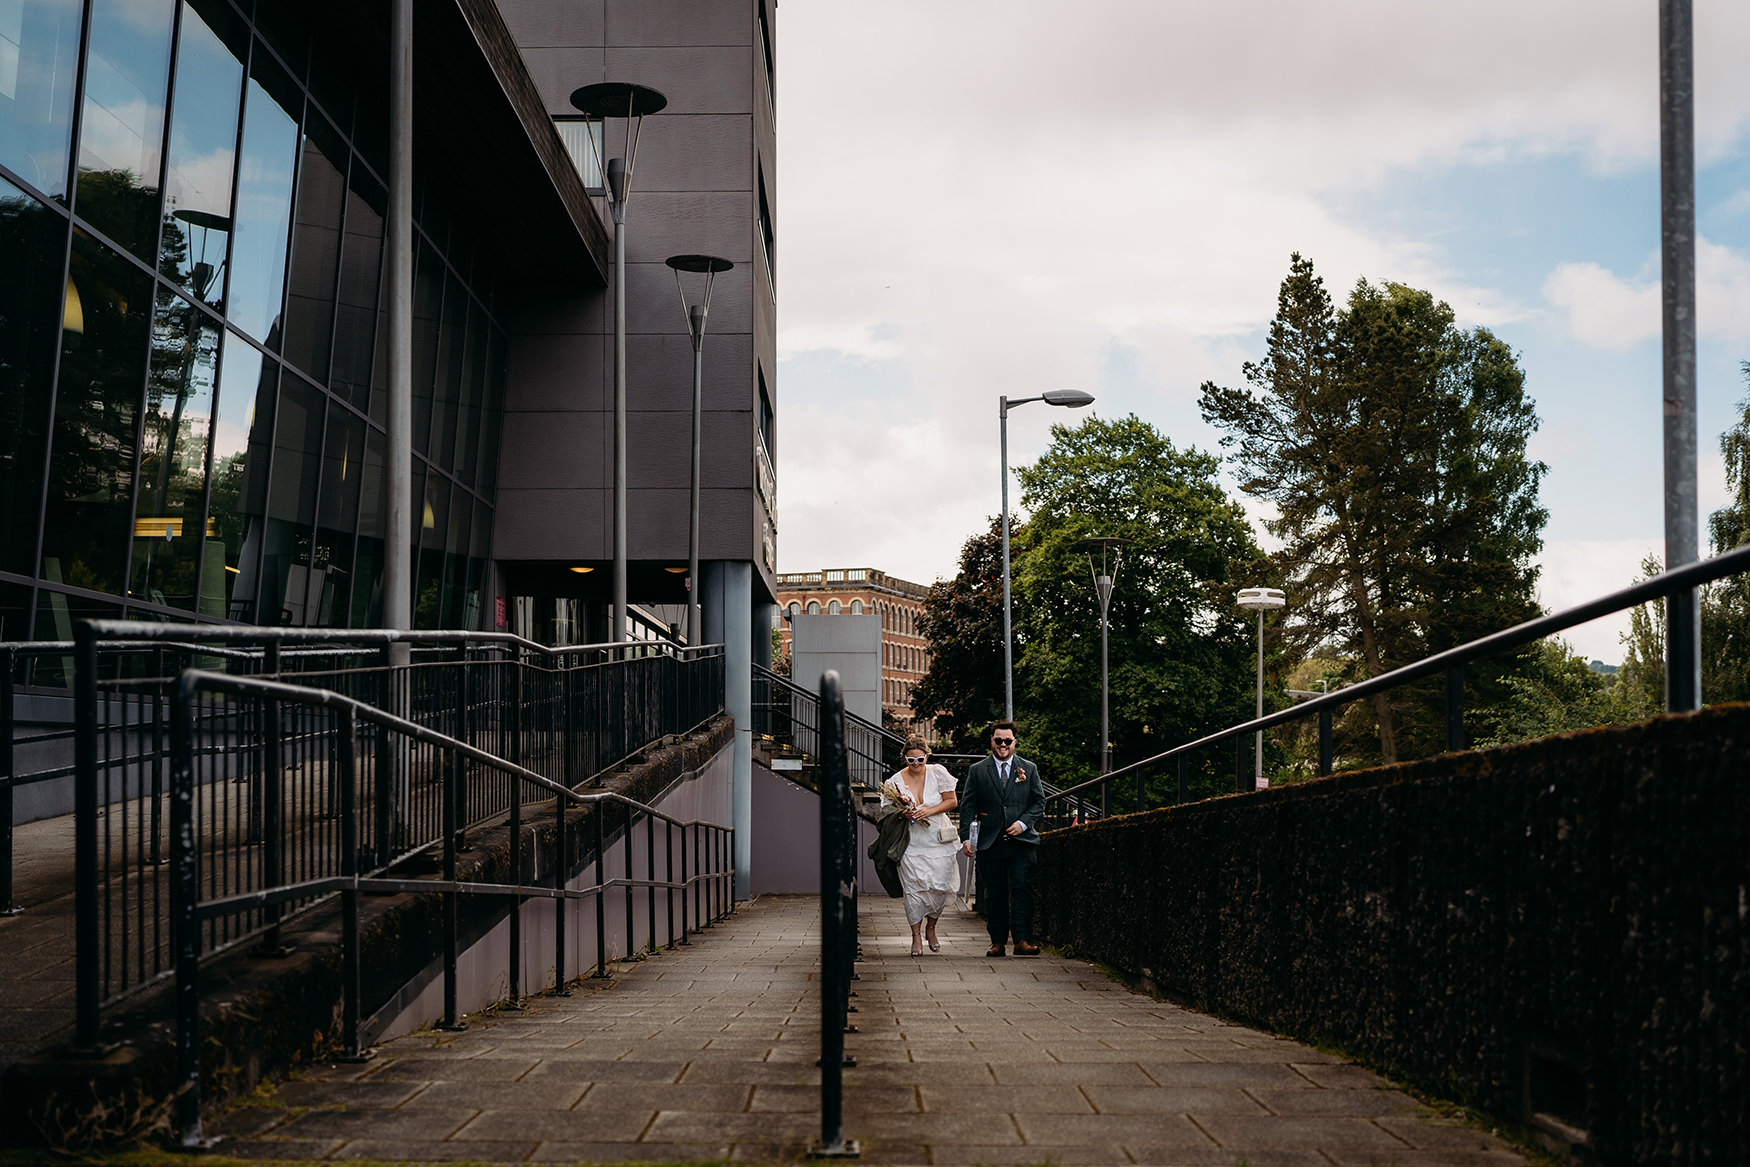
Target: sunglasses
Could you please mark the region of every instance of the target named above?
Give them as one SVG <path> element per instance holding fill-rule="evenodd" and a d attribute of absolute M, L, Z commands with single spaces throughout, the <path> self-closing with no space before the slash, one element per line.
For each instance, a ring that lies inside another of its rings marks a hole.
<path fill-rule="evenodd" d="M 908 757 L 904 759 L 905 765 L 921 765 L 926 762 L 926 758 L 922 756 L 917 757 Z"/>
<path fill-rule="evenodd" d="M 1014 744 L 1015 739 L 1011 737 L 992 737 L 992 743 L 996 745 L 1009 745 Z"/>

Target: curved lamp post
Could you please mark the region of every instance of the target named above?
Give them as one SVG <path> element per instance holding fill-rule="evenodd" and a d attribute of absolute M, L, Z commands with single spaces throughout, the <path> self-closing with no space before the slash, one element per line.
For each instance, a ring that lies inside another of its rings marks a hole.
<path fill-rule="evenodd" d="M 613 505 L 613 567 L 610 639 L 618 644 L 627 638 L 626 355 L 625 206 L 630 194 L 642 117 L 661 111 L 668 102 L 658 90 L 625 82 L 606 82 L 580 87 L 569 96 L 572 107 L 604 124 L 602 150 L 607 148 L 606 122 L 610 119 L 624 119 L 624 158 L 595 159 L 602 171 L 614 225 L 614 368 Z M 586 133 L 592 152 L 596 152 L 594 136 Z"/>
<path fill-rule="evenodd" d="M 1001 512 L 1003 588 L 1004 717 L 1009 720 L 1014 718 L 1012 664 L 1010 550 L 1008 494 L 1007 421 L 1009 408 L 1037 401 L 1060 407 L 1079 408 L 1092 404 L 1096 399 L 1092 395 L 1076 389 L 1058 389 L 1036 396 L 1019 398 L 999 397 L 1001 460 Z"/>
<path fill-rule="evenodd" d="M 1101 652 L 1101 667 L 1100 772 L 1103 776 L 1111 771 L 1111 755 L 1109 729 L 1109 669 L 1108 664 L 1109 608 L 1116 574 L 1122 559 L 1121 548 L 1131 541 L 1125 537 L 1085 537 L 1078 542 L 1086 550 L 1100 608 Z M 1109 786 L 1101 784 L 1101 809 L 1103 818 L 1109 813 Z M 1093 553 L 1097 549 L 1101 557 L 1098 571 L 1094 569 Z M 1140 803 L 1141 780 L 1139 775 L 1139 811 Z"/>
<path fill-rule="evenodd" d="M 1284 593 L 1279 589 L 1263 587 L 1244 588 L 1236 594 L 1236 602 L 1239 607 L 1258 612 L 1257 699 L 1257 717 L 1263 717 L 1263 627 L 1264 615 L 1268 611 L 1285 607 L 1286 602 Z M 1255 751 L 1255 788 L 1262 788 L 1264 784 L 1262 776 L 1262 748 L 1263 730 L 1256 732 Z"/>
<path fill-rule="evenodd" d="M 702 610 L 699 600 L 699 582 L 702 379 L 702 346 L 715 274 L 733 269 L 732 261 L 715 256 L 689 254 L 671 256 L 664 262 L 674 271 L 684 313 L 687 317 L 693 352 L 691 463 L 687 583 L 688 593 L 688 642 L 695 645 L 703 643 L 702 626 Z M 682 272 L 701 273 L 705 276 L 702 300 L 689 306 L 681 276 Z"/>

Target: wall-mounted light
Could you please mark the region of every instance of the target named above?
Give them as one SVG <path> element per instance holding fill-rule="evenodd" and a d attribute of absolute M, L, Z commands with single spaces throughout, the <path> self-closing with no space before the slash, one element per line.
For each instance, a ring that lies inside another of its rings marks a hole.
<path fill-rule="evenodd" d="M 593 566 L 583 566 L 573 566 L 569 568 L 569 571 L 580 574 L 586 574 L 595 570 Z"/>
<path fill-rule="evenodd" d="M 673 574 L 686 574 L 689 568 L 682 566 L 670 566 L 663 569 L 668 573 Z"/>
<path fill-rule="evenodd" d="M 69 275 L 66 285 L 63 320 L 63 344 L 68 347 L 76 347 L 82 340 L 85 327 L 82 300 L 76 285 Z"/>

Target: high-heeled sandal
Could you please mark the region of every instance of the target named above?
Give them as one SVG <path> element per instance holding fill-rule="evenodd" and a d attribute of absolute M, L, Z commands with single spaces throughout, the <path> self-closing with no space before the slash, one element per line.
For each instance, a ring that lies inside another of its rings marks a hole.
<path fill-rule="evenodd" d="M 940 952 L 940 944 L 938 940 L 928 940 L 927 943 L 928 947 L 931 952 Z"/>
<path fill-rule="evenodd" d="M 913 945 L 910 951 L 910 956 L 915 957 L 921 956 L 923 951 L 920 941 L 914 940 Z"/>

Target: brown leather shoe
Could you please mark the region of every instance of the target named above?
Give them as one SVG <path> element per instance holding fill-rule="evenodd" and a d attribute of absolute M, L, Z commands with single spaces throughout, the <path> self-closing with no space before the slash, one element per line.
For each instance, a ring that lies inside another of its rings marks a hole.
<path fill-rule="evenodd" d="M 1024 942 L 1016 942 L 1014 945 L 1014 955 L 1018 956 L 1033 957 L 1041 955 L 1041 948 L 1036 945 Z"/>
<path fill-rule="evenodd" d="M 992 958 L 1006 956 L 1004 945 L 999 944 L 991 946 L 987 951 L 987 957 Z"/>

